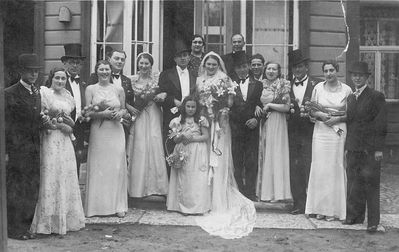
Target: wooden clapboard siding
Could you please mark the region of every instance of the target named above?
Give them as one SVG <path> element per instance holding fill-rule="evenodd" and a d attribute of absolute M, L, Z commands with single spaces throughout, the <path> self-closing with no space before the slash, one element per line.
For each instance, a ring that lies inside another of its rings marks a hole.
<path fill-rule="evenodd" d="M 45 21 L 44 30 L 44 72 L 47 74 L 54 66 L 63 66 L 59 58 L 64 55 L 64 49 L 63 45 L 69 43 L 81 43 L 82 32 L 81 29 L 81 1 L 59 1 L 45 0 L 44 23 Z M 63 6 L 67 7 L 71 12 L 71 22 L 67 23 L 62 23 L 58 21 L 59 8 Z"/>
<path fill-rule="evenodd" d="M 399 103 L 389 103 L 387 104 L 388 112 L 388 125 L 387 130 L 386 145 L 390 146 L 395 145 L 399 145 Z"/>

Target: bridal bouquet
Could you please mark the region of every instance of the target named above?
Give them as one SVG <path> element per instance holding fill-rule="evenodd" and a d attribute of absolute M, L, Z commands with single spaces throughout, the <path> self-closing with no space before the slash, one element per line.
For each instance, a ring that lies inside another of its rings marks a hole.
<path fill-rule="evenodd" d="M 167 153 L 166 161 L 171 167 L 175 169 L 179 169 L 183 167 L 187 161 L 188 159 L 188 152 L 184 145 L 181 143 L 176 145 L 172 153 L 170 154 L 169 155 L 168 150 L 165 142 L 165 149 Z M 176 137 L 179 137 L 182 133 L 182 127 L 180 123 L 173 123 L 169 132 L 168 138 L 166 141 L 171 140 Z"/>
<path fill-rule="evenodd" d="M 140 111 L 140 112 L 144 110 L 148 105 L 153 100 L 157 93 L 159 88 L 158 83 L 159 75 L 158 73 L 154 73 L 150 82 L 149 82 L 144 85 L 135 85 L 135 83 L 139 79 L 133 79 L 132 82 L 132 88 L 134 92 L 135 98 L 135 105 L 134 107 Z M 134 121 L 136 118 L 135 116 L 132 120 Z"/>
<path fill-rule="evenodd" d="M 290 82 L 284 79 L 281 78 L 276 80 L 273 83 L 269 84 L 267 79 L 262 80 L 264 88 L 272 92 L 273 92 L 273 97 L 274 97 L 271 103 L 278 104 L 287 104 L 289 100 L 290 84 Z M 271 112 L 267 112 L 266 117 L 267 118 L 269 117 Z"/>
<path fill-rule="evenodd" d="M 77 119 L 81 122 L 83 121 L 88 122 L 91 120 L 91 114 L 94 112 L 100 112 L 104 111 L 108 109 L 110 110 L 114 110 L 114 108 L 107 105 L 107 104 L 106 100 L 102 100 L 102 101 L 96 104 L 91 104 L 87 106 L 84 107 L 81 112 L 81 116 Z M 124 113 L 124 114 L 120 120 L 120 124 L 121 123 L 125 125 L 129 125 L 132 120 L 132 119 L 129 113 Z M 102 119 L 100 123 L 100 128 L 102 124 L 105 119 Z"/>
<path fill-rule="evenodd" d="M 40 114 L 43 127 L 46 129 L 46 134 L 50 133 L 50 130 L 56 128 L 56 123 L 63 123 L 72 128 L 74 127 L 74 123 L 71 117 L 69 116 L 64 112 L 59 110 L 53 109 L 44 109 Z M 73 133 L 70 133 L 70 137 L 71 141 L 75 141 L 76 139 Z"/>
<path fill-rule="evenodd" d="M 220 111 L 228 107 L 229 100 L 232 96 L 236 94 L 235 90 L 238 85 L 234 81 L 233 83 L 229 80 L 227 76 L 224 78 L 215 78 L 207 80 L 204 80 L 204 84 L 199 94 L 199 100 L 200 104 L 206 107 L 208 114 L 210 118 L 214 118 L 218 116 Z"/>
<path fill-rule="evenodd" d="M 318 111 L 321 112 L 328 114 L 330 116 L 344 116 L 346 112 L 345 111 L 341 111 L 334 109 L 325 107 L 318 103 L 314 101 L 306 101 L 305 104 L 304 110 L 303 112 L 306 117 L 306 115 L 310 117 L 311 117 L 311 113 L 318 112 Z M 341 136 L 344 131 L 336 125 L 333 125 L 332 127 L 335 132 L 340 136 Z"/>

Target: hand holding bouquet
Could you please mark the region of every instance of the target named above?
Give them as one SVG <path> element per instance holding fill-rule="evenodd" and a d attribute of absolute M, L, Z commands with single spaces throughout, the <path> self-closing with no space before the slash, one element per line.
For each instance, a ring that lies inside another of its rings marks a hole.
<path fill-rule="evenodd" d="M 138 78 L 132 80 L 132 89 L 134 90 L 135 98 L 135 107 L 139 112 L 138 114 L 134 116 L 133 121 L 134 121 L 139 114 L 141 112 L 153 101 L 162 101 L 166 98 L 166 93 L 165 93 L 161 95 L 157 96 L 157 93 L 159 88 L 158 83 L 159 75 L 158 73 L 154 73 L 151 78 L 151 81 L 148 82 L 143 85 L 138 83 Z"/>
<path fill-rule="evenodd" d="M 173 168 L 178 169 L 182 168 L 187 161 L 188 157 L 188 153 L 186 149 L 184 144 L 182 143 L 177 144 L 171 154 L 168 153 L 167 142 L 169 140 L 179 138 L 177 139 L 181 139 L 184 133 L 182 131 L 182 127 L 180 123 L 174 122 L 176 123 L 172 123 L 170 131 L 167 139 L 165 143 L 165 149 L 167 153 L 166 161 L 167 161 L 169 165 Z"/>
<path fill-rule="evenodd" d="M 75 142 L 76 139 L 73 133 L 73 128 L 75 124 L 72 118 L 64 112 L 62 111 L 51 109 L 45 109 L 40 113 L 42 121 L 42 124 L 47 131 L 47 133 L 51 133 L 48 131 L 58 129 L 62 131 L 64 133 L 68 135 L 70 135 L 71 140 Z"/>

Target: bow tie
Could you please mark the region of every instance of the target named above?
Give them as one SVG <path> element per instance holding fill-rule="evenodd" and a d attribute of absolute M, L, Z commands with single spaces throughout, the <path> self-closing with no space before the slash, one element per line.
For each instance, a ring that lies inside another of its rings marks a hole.
<path fill-rule="evenodd" d="M 306 78 L 300 81 L 296 81 L 293 83 L 297 86 L 301 85 L 302 87 L 304 82 L 305 81 L 309 78 L 306 77 Z"/>
<path fill-rule="evenodd" d="M 113 79 L 114 78 L 119 79 L 120 75 L 118 74 L 112 74 Z"/>
<path fill-rule="evenodd" d="M 240 85 L 246 83 L 244 82 L 248 79 L 246 78 L 242 79 L 239 79 L 239 83 Z"/>
<path fill-rule="evenodd" d="M 80 77 L 74 76 L 76 77 L 71 77 L 73 76 L 70 77 L 72 82 L 74 82 L 79 83 L 80 81 Z"/>

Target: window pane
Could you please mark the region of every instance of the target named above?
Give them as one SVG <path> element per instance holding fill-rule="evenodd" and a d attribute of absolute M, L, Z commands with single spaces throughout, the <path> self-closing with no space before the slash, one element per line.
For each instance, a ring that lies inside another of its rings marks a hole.
<path fill-rule="evenodd" d="M 381 90 L 385 95 L 387 99 L 399 99 L 399 53 L 382 53 L 381 56 Z"/>
<path fill-rule="evenodd" d="M 223 40 L 224 36 L 222 35 L 205 35 L 205 41 L 208 41 L 207 46 L 207 51 L 213 51 L 221 55 L 223 54 L 223 50 L 224 42 Z"/>
<path fill-rule="evenodd" d="M 377 21 L 375 20 L 363 20 L 363 22 L 360 22 L 360 35 L 361 33 L 360 40 L 360 45 L 365 46 L 376 46 L 377 44 Z"/>
<path fill-rule="evenodd" d="M 380 21 L 379 32 L 380 37 L 379 40 L 380 45 L 399 45 L 399 20 L 395 21 L 391 20 L 387 21 Z"/>
<path fill-rule="evenodd" d="M 206 1 L 206 5 L 208 12 L 208 22 L 206 22 L 204 23 L 209 25 L 207 26 L 224 26 L 224 10 L 223 5 L 224 7 L 223 1 L 218 1 L 208 0 L 210 1 Z"/>
<path fill-rule="evenodd" d="M 368 80 L 368 83 L 369 87 L 374 88 L 375 88 L 375 53 L 373 52 L 361 52 L 360 55 L 360 60 L 368 63 L 369 71 L 371 74 Z"/>
<path fill-rule="evenodd" d="M 143 52 L 143 45 L 141 44 L 137 44 L 137 51 L 135 44 L 132 44 L 132 48 L 131 51 L 132 53 L 130 58 L 132 59 L 131 64 L 131 72 L 132 74 L 136 74 L 138 70 L 137 67 L 136 60 L 137 62 L 137 55 Z"/>

